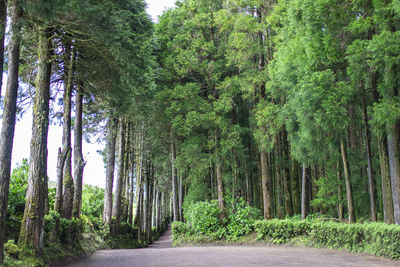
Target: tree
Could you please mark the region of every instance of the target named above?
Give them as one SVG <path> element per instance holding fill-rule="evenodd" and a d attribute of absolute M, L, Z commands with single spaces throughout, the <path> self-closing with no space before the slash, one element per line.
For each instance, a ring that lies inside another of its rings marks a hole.
<path fill-rule="evenodd" d="M 21 26 L 20 22 L 21 12 L 19 4 L 19 1 L 13 1 L 11 9 L 11 34 L 10 41 L 8 45 L 8 75 L 4 105 L 2 126 L 0 144 L 0 265 L 4 260 L 3 247 L 5 231 L 5 227 L 7 212 L 7 208 L 9 189 L 9 185 L 11 169 L 11 159 L 17 108 L 18 82 L 18 75 L 20 52 L 20 30 Z M 5 21 L 2 20 L 0 30 L 4 28 Z M 0 5 L 0 12 L 5 12 L 2 7 L 3 1 Z M 1 69 L 1 77 L 2 75 L 2 67 L 3 63 L 0 59 Z M 0 43 L 0 47 L 1 59 L 3 54 Z M 4 34 L 0 41 L 4 42 Z M 0 14 L 1 18 L 4 14 Z"/>
<path fill-rule="evenodd" d="M 41 255 L 43 248 L 44 207 L 45 190 L 47 181 L 47 138 L 49 122 L 50 75 L 51 73 L 51 29 L 40 27 L 38 29 L 39 42 L 38 53 L 39 58 L 35 97 L 33 112 L 33 121 L 30 154 L 30 163 L 28 183 L 28 187 L 26 195 L 26 202 L 23 220 L 22 221 L 20 234 L 18 242 L 20 246 L 33 249 L 37 255 Z"/>

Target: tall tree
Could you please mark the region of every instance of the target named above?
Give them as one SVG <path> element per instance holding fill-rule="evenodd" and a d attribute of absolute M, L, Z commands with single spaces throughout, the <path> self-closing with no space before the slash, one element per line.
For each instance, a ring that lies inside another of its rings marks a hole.
<path fill-rule="evenodd" d="M 114 179 L 115 157 L 116 138 L 118 126 L 118 120 L 116 119 L 109 118 L 107 125 L 107 158 L 106 177 L 105 192 L 104 203 L 103 222 L 110 225 L 112 217 L 113 198 L 112 197 Z"/>
<path fill-rule="evenodd" d="M 78 88 L 76 95 L 76 106 L 74 126 L 74 178 L 75 176 L 74 183 L 74 190 L 73 215 L 74 217 L 79 218 L 81 213 L 82 201 L 82 193 L 83 173 L 86 163 L 83 158 L 82 151 L 82 126 L 83 104 L 83 88 Z M 78 85 L 82 87 L 82 84 Z"/>
<path fill-rule="evenodd" d="M 4 258 L 3 251 L 3 247 L 6 225 L 7 209 L 8 201 L 11 166 L 12 151 L 15 127 L 17 107 L 18 83 L 18 75 L 20 55 L 20 29 L 21 27 L 20 22 L 21 12 L 19 0 L 13 0 L 11 8 L 11 36 L 8 45 L 8 70 L 6 92 L 4 102 L 2 125 L 0 140 L 0 264 L 2 264 Z M 5 7 L 1 6 L 7 2 L 3 1 L 0 1 L 0 19 L 3 19 L 3 14 Z M 4 30 L 5 19 L 1 24 L 0 30 Z M 2 59 L 3 51 L 0 43 L 0 56 Z M 2 76 L 2 67 L 3 63 L 0 59 L 1 68 L 0 69 L 1 73 L 0 76 Z M 3 36 L 0 40 L 4 46 L 4 31 Z"/>
<path fill-rule="evenodd" d="M 30 152 L 30 163 L 28 179 L 28 187 L 26 195 L 26 204 L 19 237 L 18 244 L 23 247 L 32 248 L 37 255 L 41 255 L 43 250 L 44 209 L 45 190 L 47 181 L 47 143 L 49 120 L 50 79 L 51 73 L 51 37 L 52 31 L 48 28 L 39 27 L 38 30 L 39 43 L 38 52 L 39 59 L 38 70 L 35 87 L 36 89 L 33 110 L 33 119 L 32 134 Z"/>

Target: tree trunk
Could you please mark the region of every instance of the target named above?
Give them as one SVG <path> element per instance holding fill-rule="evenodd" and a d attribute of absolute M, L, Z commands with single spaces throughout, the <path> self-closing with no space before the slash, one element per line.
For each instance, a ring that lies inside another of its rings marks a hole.
<path fill-rule="evenodd" d="M 388 128 L 387 142 L 388 144 L 388 155 L 390 172 L 391 182 L 392 195 L 394 211 L 394 215 L 395 223 L 400 225 L 400 153 L 399 148 L 400 144 L 399 135 L 399 127 L 397 124 L 390 126 Z"/>
<path fill-rule="evenodd" d="M 175 167 L 176 151 L 175 143 L 175 139 L 171 130 L 170 134 L 171 148 L 171 155 L 172 183 L 172 192 L 173 218 L 174 222 L 179 220 L 179 210 L 178 212 L 179 207 L 178 200 L 177 180 L 177 176 Z"/>
<path fill-rule="evenodd" d="M 130 164 L 129 162 L 130 169 L 128 172 L 130 173 L 130 177 L 128 177 L 130 180 L 129 197 L 128 218 L 128 223 L 132 225 L 133 225 L 133 211 L 134 193 L 134 189 L 135 173 L 136 169 L 135 156 L 135 145 L 136 143 L 134 141 L 136 137 L 135 136 L 135 132 L 132 128 L 131 142 L 132 144 L 129 149 L 130 151 Z"/>
<path fill-rule="evenodd" d="M 38 53 L 39 57 L 38 70 L 36 81 L 36 89 L 33 110 L 33 119 L 32 136 L 30 150 L 30 165 L 28 179 L 28 186 L 26 196 L 26 203 L 18 242 L 20 247 L 26 247 L 34 249 L 36 255 L 41 255 L 43 246 L 44 210 L 45 187 L 47 180 L 47 141 L 49 121 L 50 76 L 51 72 L 50 33 L 47 29 L 39 29 L 39 46 Z"/>
<path fill-rule="evenodd" d="M 112 217 L 112 195 L 114 178 L 115 158 L 115 148 L 116 138 L 118 123 L 117 119 L 108 118 L 107 129 L 108 130 L 107 137 L 107 160 L 106 177 L 105 192 L 104 203 L 103 222 L 108 225 L 110 225 Z"/>
<path fill-rule="evenodd" d="M 183 188 L 183 176 L 180 176 L 179 179 L 179 220 L 182 221 L 183 221 L 183 197 L 184 199 L 183 193 L 184 195 Z"/>
<path fill-rule="evenodd" d="M 153 184 L 154 180 L 153 173 L 153 168 L 151 163 L 148 163 L 148 171 L 147 185 L 148 183 L 147 190 L 146 211 L 146 239 L 149 243 L 151 242 L 152 232 L 152 222 L 153 192 Z"/>
<path fill-rule="evenodd" d="M 2 126 L 0 144 L 0 266 L 3 262 L 4 257 L 3 252 L 3 247 L 5 234 L 7 209 L 9 190 L 10 175 L 11 169 L 11 160 L 14 137 L 16 118 L 18 87 L 18 77 L 20 50 L 20 45 L 19 36 L 20 32 L 19 21 L 21 13 L 17 1 L 14 1 L 14 6 L 11 10 L 11 36 L 8 45 L 8 76 L 4 104 Z M 0 58 L 1 70 L 3 67 L 2 63 L 4 46 L 4 31 L 3 27 L 5 24 L 3 18 L 6 7 L 4 6 L 6 1 L 0 1 L 0 16 L 1 22 L 0 29 L 3 35 L 0 39 Z M 2 71 L 1 71 L 0 76 L 2 76 Z"/>
<path fill-rule="evenodd" d="M 82 195 L 83 173 L 86 163 L 83 158 L 82 149 L 82 127 L 83 103 L 83 99 L 82 88 L 77 90 L 76 99 L 76 107 L 74 129 L 74 178 L 75 176 L 74 185 L 74 190 L 75 190 L 73 206 L 73 217 L 79 218 L 81 213 L 82 201 Z"/>
<path fill-rule="evenodd" d="M 261 168 L 261 179 L 262 183 L 263 199 L 263 211 L 264 219 L 271 219 L 272 217 L 272 206 L 270 192 L 270 179 L 268 175 L 268 163 L 267 154 L 265 150 L 263 149 L 260 154 Z"/>
<path fill-rule="evenodd" d="M 368 168 L 368 172 L 369 190 L 370 198 L 371 220 L 374 222 L 378 221 L 377 220 L 376 208 L 375 193 L 375 189 L 372 166 L 372 158 L 370 146 L 370 137 L 369 132 L 368 117 L 366 104 L 365 93 L 364 91 L 363 98 L 363 112 L 364 128 L 366 145 L 366 149 Z M 364 89 L 363 83 L 361 83 L 362 88 Z"/>
<path fill-rule="evenodd" d="M 354 205 L 353 206 L 352 189 L 351 185 L 350 170 L 348 164 L 348 162 L 346 150 L 343 140 L 341 139 L 340 143 L 342 159 L 343 163 L 345 181 L 346 189 L 347 202 L 348 212 L 348 219 L 350 223 L 355 223 Z"/>
<path fill-rule="evenodd" d="M 5 36 L 7 17 L 7 0 L 0 0 L 0 97 L 2 91 L 3 73 L 4 59 L 5 45 L 4 40 L 5 42 Z M 14 1 L 15 4 L 18 1 Z M 0 254 L 2 253 L 1 251 Z"/>
<path fill-rule="evenodd" d="M 302 174 L 301 193 L 301 219 L 304 221 L 307 215 L 307 193 L 306 178 L 307 180 L 306 173 L 306 168 L 304 164 L 303 165 L 302 170 Z"/>
<path fill-rule="evenodd" d="M 224 194 L 224 190 L 222 174 L 221 158 L 219 148 L 219 138 L 217 133 L 215 133 L 215 160 L 216 172 L 217 190 L 218 204 L 220 211 L 220 218 L 221 222 L 222 220 L 225 216 L 225 211 Z"/>
<path fill-rule="evenodd" d="M 338 160 L 337 165 L 337 171 L 338 189 L 338 217 L 339 221 L 342 221 L 343 219 L 343 210 L 342 193 L 342 181 L 340 169 L 340 163 Z"/>
<path fill-rule="evenodd" d="M 64 163 L 63 172 L 63 194 L 62 215 L 64 218 L 71 219 L 72 217 L 73 206 L 74 192 L 74 182 L 72 176 L 72 172 L 71 159 L 72 155 L 71 148 L 71 122 L 72 90 L 73 84 L 74 66 L 75 55 L 74 48 L 71 48 L 71 44 L 69 41 L 66 46 L 66 51 L 67 59 L 64 60 L 64 74 L 67 80 L 64 83 L 64 95 L 63 99 L 64 103 L 63 118 L 63 140 L 62 138 L 63 151 L 71 151 L 65 155 L 67 155 Z"/>
<path fill-rule="evenodd" d="M 298 166 L 297 162 L 293 159 L 291 159 L 291 181 L 292 179 L 291 186 L 292 198 L 294 214 L 300 214 L 301 212 L 301 196 L 299 188 L 299 175 Z"/>
<path fill-rule="evenodd" d="M 119 122 L 119 141 L 118 164 L 118 173 L 116 183 L 116 187 L 114 200 L 112 214 L 116 220 L 114 230 L 115 230 L 114 234 L 118 234 L 119 230 L 118 228 L 121 221 L 122 207 L 122 201 L 124 173 L 124 165 L 125 143 L 125 126 L 124 119 L 120 117 Z"/>
<path fill-rule="evenodd" d="M 384 214 L 384 223 L 391 224 L 395 223 L 394 216 L 394 211 L 391 187 L 390 172 L 388 156 L 387 144 L 387 140 L 386 136 L 378 138 L 378 147 L 380 163 L 382 189 L 383 212 Z"/>
<path fill-rule="evenodd" d="M 286 214 L 291 216 L 292 214 L 293 216 L 293 206 L 291 194 L 291 185 L 289 177 L 290 175 L 288 164 L 289 164 L 289 146 L 287 140 L 287 133 L 284 129 L 281 137 L 282 141 L 282 156 L 284 160 L 284 164 L 282 169 L 283 175 L 283 189 L 285 202 L 285 206 Z"/>

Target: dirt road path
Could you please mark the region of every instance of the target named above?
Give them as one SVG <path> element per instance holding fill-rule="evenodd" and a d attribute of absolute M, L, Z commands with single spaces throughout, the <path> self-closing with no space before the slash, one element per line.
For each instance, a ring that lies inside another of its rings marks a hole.
<path fill-rule="evenodd" d="M 192 247 L 172 248 L 171 232 L 167 231 L 160 239 L 147 248 L 126 250 L 107 250 L 99 251 L 92 256 L 69 266 L 81 267 L 85 266 L 108 267 L 108 266 L 115 267 L 136 266 L 140 267 L 153 266 L 167 267 L 186 266 L 202 266 L 206 267 L 217 266 L 225 266 L 229 267 L 244 266 L 319 266 L 327 267 L 330 266 L 400 266 L 400 262 L 393 261 L 366 255 L 353 254 L 345 252 L 326 249 L 321 249 L 289 247 Z"/>

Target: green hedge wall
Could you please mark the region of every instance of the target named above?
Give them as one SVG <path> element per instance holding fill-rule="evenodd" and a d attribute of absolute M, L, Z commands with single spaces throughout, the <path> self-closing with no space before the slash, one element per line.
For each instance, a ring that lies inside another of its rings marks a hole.
<path fill-rule="evenodd" d="M 400 226 L 381 223 L 348 224 L 335 222 L 314 221 L 284 220 L 273 219 L 271 220 L 255 221 L 255 228 L 258 238 L 267 240 L 278 244 L 287 242 L 291 239 L 300 236 L 308 237 L 313 243 L 336 249 L 344 249 L 354 252 L 364 252 L 378 256 L 382 256 L 394 259 L 400 259 Z"/>

